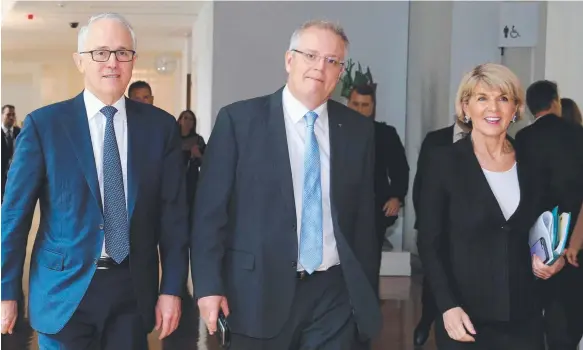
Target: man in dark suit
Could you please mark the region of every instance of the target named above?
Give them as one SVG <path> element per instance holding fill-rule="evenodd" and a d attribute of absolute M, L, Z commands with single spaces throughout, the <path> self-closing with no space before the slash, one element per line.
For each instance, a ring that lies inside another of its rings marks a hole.
<path fill-rule="evenodd" d="M 151 87 L 146 81 L 139 80 L 134 82 L 129 86 L 128 91 L 128 97 L 133 100 L 144 103 L 154 105 L 154 98 Z"/>
<path fill-rule="evenodd" d="M 202 317 L 211 333 L 215 333 L 219 308 L 225 313 L 232 331 L 232 349 L 275 349 L 352 349 L 357 332 L 361 340 L 371 339 L 380 330 L 381 316 L 376 291 L 378 287 L 377 263 L 379 254 L 374 222 L 374 130 L 372 121 L 342 105 L 328 99 L 342 73 L 348 41 L 341 27 L 328 22 L 314 21 L 305 24 L 294 33 L 284 61 L 288 75 L 287 85 L 273 94 L 232 104 L 221 109 L 207 147 L 196 197 L 196 207 L 191 247 L 195 293 Z"/>
<path fill-rule="evenodd" d="M 401 207 L 408 191 L 409 181 L 409 170 L 404 147 L 395 128 L 386 124 L 375 120 L 374 124 L 375 128 L 375 208 L 376 228 L 379 239 L 379 250 L 386 244 L 391 251 L 393 245 L 385 238 L 386 230 L 396 222 Z M 376 100 L 375 87 L 371 85 L 361 85 L 353 88 L 349 96 L 347 106 L 374 120 L 376 116 Z"/>
<path fill-rule="evenodd" d="M 1 188 L 2 202 L 3 200 L 8 171 L 14 151 L 15 140 L 20 132 L 20 128 L 15 125 L 16 118 L 15 107 L 12 105 L 4 105 L 2 108 L 2 134 L 1 157 Z"/>
<path fill-rule="evenodd" d="M 516 148 L 532 165 L 541 179 L 543 186 L 541 190 L 544 195 L 544 206 L 540 212 L 559 206 L 560 212 L 571 212 L 571 230 L 576 222 L 583 198 L 583 127 L 562 120 L 560 98 L 556 84 L 549 81 L 539 81 L 532 84 L 527 90 L 526 101 L 529 109 L 536 119 L 533 124 L 521 130 L 516 136 Z M 542 281 L 544 291 L 545 309 L 545 325 L 548 345 L 550 350 L 574 350 L 583 334 L 583 269 L 567 264 L 561 272 L 547 281 Z"/>
<path fill-rule="evenodd" d="M 28 116 L 18 140 L 2 210 L 2 333 L 11 333 L 17 313 L 16 299 L 21 286 L 27 239 L 36 202 L 40 200 L 41 218 L 31 258 L 30 277 L 29 314 L 32 327 L 39 332 L 40 349 L 86 349 L 99 343 L 101 349 L 147 349 L 147 334 L 156 325 L 164 338 L 175 329 L 180 317 L 180 297 L 186 279 L 188 263 L 188 235 L 181 147 L 175 118 L 160 109 L 126 99 L 123 95 L 131 76 L 135 57 L 135 38 L 132 28 L 123 17 L 115 14 L 103 14 L 94 17 L 79 31 L 79 47 L 73 58 L 84 78 L 85 90 L 73 99 L 47 106 L 33 112 Z M 158 244 L 162 263 L 162 277 L 159 285 Z"/>
<path fill-rule="evenodd" d="M 427 167 L 429 163 L 429 156 L 431 151 L 437 148 L 450 145 L 464 138 L 470 130 L 470 125 L 461 123 L 456 117 L 456 122 L 450 126 L 430 132 L 426 136 L 422 143 L 418 158 L 416 174 L 414 178 L 412 199 L 416 214 L 416 219 L 414 228 L 418 230 L 418 218 L 421 189 L 421 180 L 425 172 L 427 172 Z M 437 307 L 435 304 L 434 297 L 430 290 L 429 285 L 424 278 L 422 293 L 422 313 L 421 318 L 414 332 L 414 345 L 419 346 L 423 345 L 428 339 L 431 327 L 438 313 Z"/>

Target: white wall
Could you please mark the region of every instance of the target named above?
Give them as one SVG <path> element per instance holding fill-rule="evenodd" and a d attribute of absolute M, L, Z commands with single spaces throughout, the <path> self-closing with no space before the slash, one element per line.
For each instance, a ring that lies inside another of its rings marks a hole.
<path fill-rule="evenodd" d="M 216 117 L 216 111 L 214 111 L 212 106 L 213 98 L 213 62 L 214 58 L 213 51 L 214 44 L 213 37 L 214 16 L 215 2 L 207 2 L 203 6 L 193 27 L 192 44 L 192 85 L 191 102 L 195 109 L 195 113 L 197 116 L 197 126 L 199 134 L 208 140 Z"/>
<path fill-rule="evenodd" d="M 214 117 L 222 106 L 242 99 L 269 94 L 285 84 L 286 77 L 284 58 L 292 32 L 305 21 L 318 18 L 341 22 L 351 43 L 349 56 L 365 65 L 370 66 L 374 79 L 379 83 L 377 90 L 378 96 L 377 117 L 395 126 L 402 137 L 404 137 L 406 104 L 406 77 L 408 30 L 408 2 L 278 2 L 216 2 L 214 11 L 213 84 L 212 108 Z"/>
<path fill-rule="evenodd" d="M 413 181 L 417 168 L 417 160 L 422 140 L 428 131 L 434 130 L 452 121 L 449 115 L 450 58 L 453 2 L 422 1 L 411 2 L 410 13 L 407 94 L 407 109 L 405 146 L 410 167 L 410 189 L 404 211 L 404 227 L 403 250 L 417 253 L 416 236 L 414 229 L 415 214 L 411 198 Z"/>
<path fill-rule="evenodd" d="M 583 80 L 583 20 L 583 2 L 553 2 L 548 2 L 547 17 L 546 46 L 545 79 L 556 81 L 559 86 L 559 93 L 564 97 L 568 97 L 574 99 L 579 106 L 583 106 L 583 90 L 580 85 Z"/>

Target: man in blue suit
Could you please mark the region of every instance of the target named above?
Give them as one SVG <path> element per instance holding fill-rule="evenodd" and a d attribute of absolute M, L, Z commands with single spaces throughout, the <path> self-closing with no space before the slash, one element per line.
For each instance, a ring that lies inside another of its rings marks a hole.
<path fill-rule="evenodd" d="M 75 63 L 84 77 L 85 90 L 73 99 L 47 106 L 33 112 L 27 117 L 17 142 L 2 209 L 2 334 L 11 333 L 17 314 L 17 300 L 21 286 L 27 241 L 36 201 L 40 200 L 41 218 L 31 258 L 29 298 L 29 314 L 32 327 L 39 332 L 40 349 L 81 350 L 98 344 L 101 349 L 147 349 L 147 335 L 156 324 L 162 338 L 173 332 L 179 321 L 181 309 L 180 298 L 187 276 L 188 258 L 187 215 L 180 141 L 175 118 L 160 109 L 124 98 L 124 93 L 130 80 L 135 59 L 135 36 L 131 27 L 123 17 L 115 14 L 103 14 L 93 17 L 79 33 L 78 52 L 74 54 Z M 162 264 L 161 283 L 158 274 L 159 262 L 158 245 Z"/>

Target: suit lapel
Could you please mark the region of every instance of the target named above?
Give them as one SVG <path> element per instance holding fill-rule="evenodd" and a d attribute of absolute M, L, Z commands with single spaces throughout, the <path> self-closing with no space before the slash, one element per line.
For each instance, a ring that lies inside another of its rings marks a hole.
<path fill-rule="evenodd" d="M 330 148 L 330 202 L 333 221 L 335 223 L 334 228 L 335 237 L 339 233 L 343 233 L 340 229 L 338 217 L 338 207 L 335 198 L 341 198 L 341 196 L 337 196 L 337 191 L 340 191 L 339 180 L 339 176 L 342 176 L 344 166 L 343 161 L 347 157 L 342 157 L 345 153 L 348 146 L 350 137 L 349 130 L 349 124 L 344 118 L 345 115 L 339 111 L 338 105 L 333 101 L 329 101 L 327 105 L 328 111 L 329 136 Z"/>
<path fill-rule="evenodd" d="M 470 134 L 468 136 L 458 142 L 460 147 L 459 148 L 463 157 L 464 161 L 459 163 L 461 167 L 466 168 L 465 172 L 467 176 L 465 176 L 466 184 L 468 193 L 472 193 L 478 201 L 482 202 L 482 205 L 497 222 L 501 221 L 506 222 L 505 218 L 498 202 L 492 190 L 475 154 L 474 153 Z"/>
<path fill-rule="evenodd" d="M 143 145 L 142 135 L 139 131 L 140 126 L 139 105 L 126 98 L 127 130 L 128 139 L 127 160 L 127 173 L 128 195 L 128 218 L 131 219 L 137 199 L 138 191 L 140 183 L 140 175 L 141 171 L 140 166 L 143 162 L 143 152 L 140 151 L 140 145 Z"/>
<path fill-rule="evenodd" d="M 101 210 L 103 211 L 102 204 L 101 195 L 98 182 L 95 160 L 89 128 L 88 118 L 83 97 L 83 92 L 73 99 L 73 108 L 72 112 L 68 114 L 66 118 L 60 119 L 65 130 L 71 142 L 72 148 L 80 165 L 89 187 Z"/>
<path fill-rule="evenodd" d="M 267 123 L 268 147 L 272 147 L 274 172 L 280 180 L 282 196 L 286 209 L 292 212 L 296 218 L 296 212 L 293 185 L 288 147 L 283 108 L 282 95 L 283 88 L 270 96 L 269 103 L 269 114 Z"/>

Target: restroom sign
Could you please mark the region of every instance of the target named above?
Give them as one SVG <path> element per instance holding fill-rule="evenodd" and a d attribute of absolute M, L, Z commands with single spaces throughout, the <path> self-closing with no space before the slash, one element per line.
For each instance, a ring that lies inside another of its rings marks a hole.
<path fill-rule="evenodd" d="M 540 3 L 536 2 L 504 2 L 500 4 L 500 17 L 498 29 L 499 43 L 499 47 L 536 47 L 538 40 L 539 18 L 539 9 Z"/>

